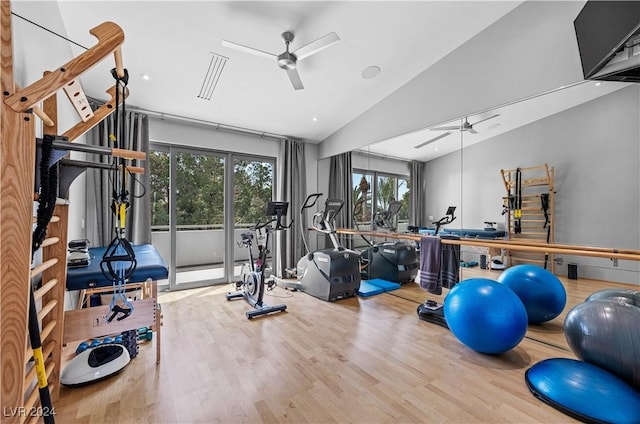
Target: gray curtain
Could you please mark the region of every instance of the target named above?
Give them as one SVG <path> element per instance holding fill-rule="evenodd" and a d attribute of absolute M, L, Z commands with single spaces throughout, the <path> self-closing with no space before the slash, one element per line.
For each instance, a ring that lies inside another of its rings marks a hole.
<path fill-rule="evenodd" d="M 114 225 L 114 215 L 111 209 L 113 187 L 111 182 L 113 171 L 92 169 L 88 169 L 86 185 L 86 205 L 87 237 L 93 246 L 107 246 L 115 236 Z M 141 161 L 135 160 L 126 162 L 130 165 L 144 168 L 144 174 L 131 174 L 127 176 L 130 207 L 127 214 L 126 233 L 126 238 L 134 244 L 140 244 L 151 243 L 151 213 L 150 196 L 145 192 L 149 186 L 149 160 Z M 125 124 L 127 129 L 126 140 L 119 140 L 120 148 L 145 152 L 149 155 L 149 123 L 147 115 L 136 112 L 120 112 L 119 125 Z M 114 147 L 109 140 L 110 133 L 119 136 L 119 129 L 116 133 L 114 112 L 93 128 L 86 135 L 86 144 Z M 114 158 L 108 156 L 87 154 L 87 159 L 92 162 L 113 163 Z M 99 105 L 92 101 L 94 109 Z"/>
<path fill-rule="evenodd" d="M 409 225 L 423 227 L 428 225 L 429 223 L 426 217 L 426 188 L 425 169 L 426 163 L 419 161 L 413 161 L 409 163 L 410 179 L 410 197 L 409 220 Z"/>
<path fill-rule="evenodd" d="M 295 267 L 299 259 L 307 253 L 303 243 L 299 220 L 303 218 L 302 228 L 307 229 L 306 217 L 301 217 L 299 211 L 307 195 L 305 167 L 305 151 L 303 142 L 292 140 L 282 140 L 281 145 L 280 157 L 282 162 L 278 169 L 276 200 L 289 202 L 288 222 L 283 222 L 284 226 L 295 220 L 290 229 L 278 233 L 275 239 L 276 245 L 275 252 L 280 252 L 275 258 L 275 272 L 277 277 L 286 277 L 285 269 Z"/>
<path fill-rule="evenodd" d="M 336 228 L 353 228 L 353 208 L 352 165 L 352 155 L 350 151 L 330 158 L 329 183 L 328 197 L 343 200 L 344 204 L 342 209 L 335 222 Z M 346 235 L 337 235 L 341 245 L 350 250 L 353 245 L 351 236 Z"/>

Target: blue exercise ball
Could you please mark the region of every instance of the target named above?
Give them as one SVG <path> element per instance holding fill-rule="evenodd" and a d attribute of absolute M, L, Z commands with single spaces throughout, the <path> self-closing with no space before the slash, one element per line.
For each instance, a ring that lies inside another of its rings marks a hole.
<path fill-rule="evenodd" d="M 629 304 L 608 300 L 592 300 L 577 305 L 568 312 L 564 322 L 564 333 L 570 348 L 579 359 L 605 369 L 626 381 L 634 387 L 640 390 L 640 308 Z"/>
<path fill-rule="evenodd" d="M 541 323 L 549 321 L 556 317 L 562 312 L 566 305 L 566 291 L 560 280 L 552 273 L 539 266 L 538 265 L 517 265 L 507 269 L 498 277 L 497 281 L 505 285 L 515 292 L 523 303 L 526 309 L 529 323 Z"/>
<path fill-rule="evenodd" d="M 446 322 L 451 331 L 458 340 L 468 347 L 481 353 L 496 354 L 505 352 L 516 346 L 525 336 L 527 329 L 527 315 L 525 307 L 517 295 L 509 288 L 493 280 L 484 278 L 473 278 L 462 281 L 453 287 L 444 300 L 444 314 Z"/>

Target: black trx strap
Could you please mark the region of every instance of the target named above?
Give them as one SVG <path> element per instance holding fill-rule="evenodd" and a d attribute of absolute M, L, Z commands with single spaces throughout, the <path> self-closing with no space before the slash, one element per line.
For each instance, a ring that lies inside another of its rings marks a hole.
<path fill-rule="evenodd" d="M 545 218 L 545 222 L 543 228 L 547 228 L 547 235 L 546 239 L 547 245 L 550 241 L 551 228 L 549 220 L 549 193 L 543 193 L 540 195 L 541 201 L 541 208 L 543 212 Z M 545 253 L 544 265 L 544 269 L 547 269 L 549 254 Z"/>
<path fill-rule="evenodd" d="M 541 208 L 543 212 L 545 218 L 545 222 L 543 226 L 543 228 L 547 228 L 549 224 L 549 216 L 548 212 L 549 208 L 549 193 L 543 193 L 540 195 L 541 203 Z M 549 241 L 548 239 L 547 242 Z"/>
<path fill-rule="evenodd" d="M 112 180 L 113 187 L 111 208 L 115 219 L 115 237 L 105 251 L 100 266 L 104 275 L 113 282 L 113 294 L 109 310 L 111 314 L 105 317 L 109 323 L 114 319 L 122 320 L 130 316 L 133 311 L 133 305 L 126 296 L 126 283 L 133 274 L 137 265 L 134 252 L 130 242 L 126 239 L 126 213 L 130 206 L 126 180 L 127 173 L 125 158 L 114 158 L 114 165 Z M 116 82 L 116 108 L 114 116 L 114 133 L 109 135 L 110 140 L 115 148 L 123 148 L 127 136 L 125 120 L 120 123 L 120 95 L 122 91 L 122 107 L 123 115 L 126 110 L 125 103 L 125 94 L 128 81 L 128 72 L 125 68 L 123 77 L 118 76 L 115 68 L 110 71 Z"/>
<path fill-rule="evenodd" d="M 521 228 L 522 206 L 522 188 L 521 169 L 517 167 L 516 174 L 515 201 L 514 220 L 514 231 L 516 234 L 520 234 L 522 230 Z"/>

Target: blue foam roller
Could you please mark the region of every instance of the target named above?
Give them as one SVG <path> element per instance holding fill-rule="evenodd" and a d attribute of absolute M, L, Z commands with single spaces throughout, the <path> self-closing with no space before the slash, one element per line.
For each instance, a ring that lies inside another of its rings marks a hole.
<path fill-rule="evenodd" d="M 367 297 L 383 293 L 384 289 L 376 285 L 372 284 L 367 280 L 362 280 L 360 284 L 360 288 L 358 289 L 357 294 L 362 297 Z"/>
<path fill-rule="evenodd" d="M 640 393 L 624 381 L 606 370 L 591 364 L 573 359 L 563 358 L 551 358 L 537 363 L 527 370 L 525 377 L 527 385 L 532 393 L 541 400 L 568 415 L 585 422 L 602 422 L 623 424 L 640 423 Z"/>
<path fill-rule="evenodd" d="M 386 280 L 380 279 L 369 279 L 371 280 L 367 280 L 369 284 L 372 284 L 381 288 L 386 292 L 398 289 L 402 286 L 398 283 L 392 282 Z"/>

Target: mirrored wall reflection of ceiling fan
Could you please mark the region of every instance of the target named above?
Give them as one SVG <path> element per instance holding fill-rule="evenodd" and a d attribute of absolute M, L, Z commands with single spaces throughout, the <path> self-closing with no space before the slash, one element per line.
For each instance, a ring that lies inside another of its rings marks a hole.
<path fill-rule="evenodd" d="M 222 45 L 231 48 L 241 51 L 270 59 L 275 59 L 279 67 L 285 70 L 295 90 L 299 90 L 304 88 L 303 84 L 297 71 L 297 62 L 318 52 L 340 41 L 338 35 L 333 32 L 327 34 L 303 46 L 292 52 L 288 51 L 295 35 L 290 31 L 286 31 L 281 34 L 286 46 L 286 51 L 278 55 L 256 49 L 225 40 L 222 40 Z"/>
<path fill-rule="evenodd" d="M 459 125 L 455 126 L 450 126 L 434 127 L 429 129 L 432 131 L 447 131 L 442 134 L 417 145 L 413 147 L 418 149 L 434 142 L 451 134 L 451 131 L 457 130 L 462 131 L 466 131 L 473 134 L 479 133 L 472 127 L 477 124 L 494 118 L 500 116 L 500 114 L 495 114 L 489 117 L 479 120 L 472 124 L 468 122 L 468 118 L 465 117 L 463 122 Z"/>

